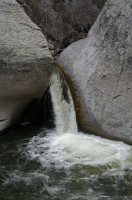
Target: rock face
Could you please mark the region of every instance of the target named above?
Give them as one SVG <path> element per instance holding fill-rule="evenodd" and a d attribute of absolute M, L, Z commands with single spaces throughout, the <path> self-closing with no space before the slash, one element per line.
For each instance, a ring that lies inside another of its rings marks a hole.
<path fill-rule="evenodd" d="M 101 13 L 89 33 L 87 38 L 74 43 L 67 47 L 61 54 L 58 62 L 69 76 L 73 83 L 76 91 L 76 98 L 79 98 L 81 108 L 76 108 L 78 116 L 78 120 L 82 128 L 87 131 L 91 131 L 96 134 L 101 135 L 107 138 L 116 139 L 132 144 L 132 0 L 108 0 Z M 79 116 L 78 109 L 82 109 L 82 117 Z"/>
<path fill-rule="evenodd" d="M 91 26 L 94 22 L 106 0 L 17 0 L 22 6 L 28 15 L 42 30 L 44 34 L 49 42 L 49 47 L 55 54 L 58 53 L 67 46 L 73 42 L 85 37 L 86 37 L 87 34 Z"/>
<path fill-rule="evenodd" d="M 40 98 L 43 94 L 49 85 L 49 79 L 52 72 L 52 59 L 48 49 L 46 40 L 41 32 L 37 26 L 33 24 L 23 11 L 19 4 L 14 0 L 1 0 L 0 3 L 0 132 L 12 124 L 17 120 L 24 109 L 33 98 Z"/>

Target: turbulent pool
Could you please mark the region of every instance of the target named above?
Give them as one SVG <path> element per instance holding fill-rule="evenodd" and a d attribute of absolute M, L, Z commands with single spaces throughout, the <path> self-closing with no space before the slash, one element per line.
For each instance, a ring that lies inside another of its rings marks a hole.
<path fill-rule="evenodd" d="M 66 100 L 62 96 L 62 88 L 59 77 L 55 75 L 52 78 L 52 85 L 51 90 L 54 107 L 56 118 L 56 129 L 48 130 L 44 128 L 25 128 L 19 129 L 8 135 L 1 136 L 0 141 L 0 200 L 108 200 L 132 200 L 132 147 L 123 143 L 100 138 L 95 136 L 82 133 L 77 131 L 74 109 L 74 106 L 68 90 Z"/>

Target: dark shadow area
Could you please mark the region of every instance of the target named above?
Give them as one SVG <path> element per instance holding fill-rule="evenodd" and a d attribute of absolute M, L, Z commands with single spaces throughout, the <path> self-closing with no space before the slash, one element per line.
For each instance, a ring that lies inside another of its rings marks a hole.
<path fill-rule="evenodd" d="M 13 132 L 18 129 L 20 133 L 21 128 L 22 130 L 22 132 L 24 132 L 23 129 L 26 128 L 26 131 L 28 127 L 31 131 L 33 129 L 37 129 L 40 127 L 45 127 L 49 129 L 55 127 L 54 120 L 54 115 L 53 108 L 50 91 L 49 88 L 48 88 L 42 97 L 43 98 L 36 98 L 31 101 L 29 105 L 23 112 L 20 118 L 16 124 L 12 126 L 1 132 L 0 131 L 0 136 Z"/>
<path fill-rule="evenodd" d="M 48 88 L 42 97 L 43 98 L 39 98 L 33 99 L 28 107 L 23 113 L 22 117 L 19 123 L 22 125 L 26 124 L 34 124 L 43 125 L 47 127 L 48 128 L 53 128 L 54 126 L 54 117 L 53 108 L 49 86 Z"/>

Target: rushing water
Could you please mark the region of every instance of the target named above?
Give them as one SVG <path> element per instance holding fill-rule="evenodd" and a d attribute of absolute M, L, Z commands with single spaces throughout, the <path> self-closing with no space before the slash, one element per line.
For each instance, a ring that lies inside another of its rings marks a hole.
<path fill-rule="evenodd" d="M 83 134 L 78 132 L 77 129 L 74 107 L 68 88 L 58 74 L 53 74 L 51 81 L 52 81 L 51 90 L 54 107 L 56 127 L 56 129 L 49 130 L 42 128 L 24 128 L 15 131 L 11 134 L 1 137 L 0 142 L 0 200 L 108 200 L 132 200 L 132 147 L 121 142 L 117 142 L 90 135 Z"/>

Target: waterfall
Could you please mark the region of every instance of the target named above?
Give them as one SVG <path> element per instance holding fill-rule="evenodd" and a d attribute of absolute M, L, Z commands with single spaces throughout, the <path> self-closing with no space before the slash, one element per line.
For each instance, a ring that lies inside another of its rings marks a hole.
<path fill-rule="evenodd" d="M 75 113 L 74 106 L 71 94 L 69 89 L 62 75 L 56 72 L 54 72 L 51 77 L 51 82 L 50 91 L 52 99 L 56 129 L 52 129 L 48 130 L 44 128 L 38 135 L 33 137 L 29 142 L 26 151 L 32 159 L 39 161 L 43 167 L 48 168 L 52 166 L 56 169 L 69 169 L 75 166 L 85 166 L 100 167 L 104 166 L 105 172 L 109 174 L 113 173 L 118 174 L 123 174 L 126 169 L 132 169 L 132 147 L 122 142 L 113 141 L 92 135 L 81 133 L 83 132 L 78 132 Z"/>
<path fill-rule="evenodd" d="M 74 105 L 70 91 L 63 77 L 59 73 L 55 72 L 52 75 L 51 80 L 51 84 L 50 89 L 53 105 L 54 112 L 55 116 L 55 121 L 57 132 L 60 136 L 61 135 L 68 132 L 77 133 L 77 127 L 76 118 L 75 114 Z"/>
<path fill-rule="evenodd" d="M 50 149 L 46 155 L 47 159 L 52 158 L 56 164 L 56 166 L 61 166 L 61 164 L 66 166 L 73 165 L 76 163 L 80 163 L 86 165 L 101 165 L 111 164 L 115 162 L 119 164 L 123 167 L 130 164 L 131 165 L 129 161 L 131 152 L 131 147 L 121 142 L 112 141 L 110 140 L 95 136 L 78 132 L 74 107 L 74 105 L 70 91 L 67 84 L 62 76 L 58 72 L 54 72 L 51 77 L 51 84 L 50 89 L 53 106 L 53 110 L 54 110 L 56 130 L 52 132 L 47 133 L 47 138 L 40 138 L 41 143 L 44 142 L 44 146 L 42 147 L 49 145 L 49 149 Z M 67 163 L 67 159 L 70 161 Z M 43 158 L 41 161 L 42 162 Z"/>

